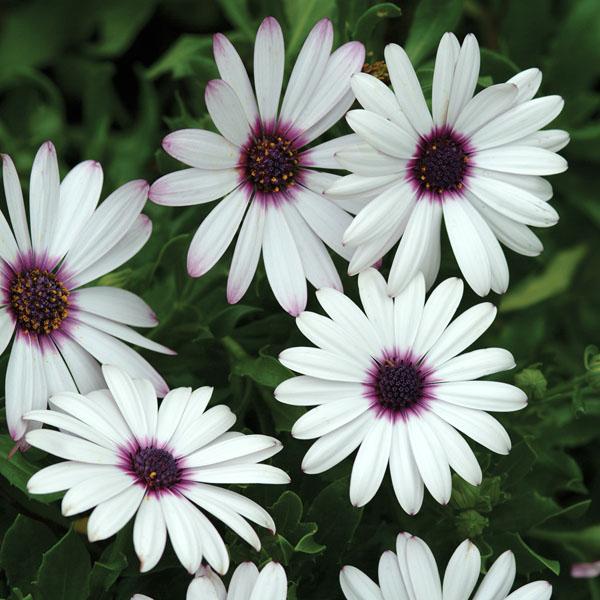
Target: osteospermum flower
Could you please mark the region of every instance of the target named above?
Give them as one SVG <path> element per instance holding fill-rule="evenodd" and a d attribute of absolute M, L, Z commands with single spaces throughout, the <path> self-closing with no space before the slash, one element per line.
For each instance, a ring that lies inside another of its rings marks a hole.
<path fill-rule="evenodd" d="M 473 600 L 548 600 L 552 594 L 552 586 L 546 581 L 532 582 L 510 593 L 516 574 L 515 558 L 511 551 L 504 552 L 490 567 L 473 596 L 481 568 L 480 550 L 469 540 L 464 540 L 457 548 L 450 559 L 441 581 L 434 555 L 424 541 L 407 533 L 400 533 L 397 538 L 396 553 L 389 551 L 382 554 L 379 563 L 379 586 L 356 567 L 346 566 L 340 571 L 340 584 L 347 600 L 468 600 L 471 596 Z"/>
<path fill-rule="evenodd" d="M 507 454 L 512 443 L 501 424 L 485 411 L 514 411 L 526 406 L 526 396 L 520 389 L 508 384 L 491 381 L 474 381 L 479 377 L 515 367 L 511 352 L 495 347 L 462 354 L 493 322 L 497 310 L 489 303 L 477 304 L 450 322 L 460 302 L 463 291 L 463 281 L 452 277 L 438 285 L 425 303 L 425 280 L 419 273 L 395 300 L 387 295 L 385 280 L 377 270 L 370 269 L 360 274 L 358 281 L 364 313 L 348 297 L 333 289 L 318 290 L 317 299 L 330 318 L 304 311 L 296 320 L 299 330 L 319 348 L 301 347 L 284 350 L 279 357 L 282 364 L 303 375 L 284 381 L 275 391 L 276 398 L 283 403 L 304 406 L 318 405 L 297 420 L 292 430 L 293 437 L 304 439 L 319 438 L 307 452 L 301 467 L 308 473 L 320 473 L 339 463 L 360 446 L 353 466 L 350 484 L 350 499 L 355 506 L 363 506 L 372 499 L 380 486 L 388 465 L 394 489 L 401 506 L 410 514 L 416 514 L 422 505 L 424 484 L 439 503 L 446 504 L 451 496 L 451 468 L 474 486 L 481 482 L 482 473 L 473 452 L 459 431 L 496 453 Z"/>
<path fill-rule="evenodd" d="M 85 161 L 74 167 L 60 183 L 55 147 L 47 141 L 38 151 L 32 167 L 29 198 L 29 228 L 19 179 L 11 158 L 3 154 L 3 182 L 12 230 L 0 211 L 0 354 L 5 350 L 15 333 L 5 380 L 6 414 L 10 435 L 20 441 L 29 427 L 21 416 L 32 409 L 45 409 L 49 395 L 61 391 L 79 391 L 83 393 L 104 387 L 99 362 L 119 362 L 135 375 L 149 379 L 162 397 L 168 390 L 166 383 L 149 363 L 122 341 L 158 352 L 173 354 L 171 350 L 144 337 L 129 326 L 150 327 L 157 323 L 156 316 L 147 304 L 137 296 L 122 289 L 105 286 L 79 288 L 118 267 L 137 253 L 151 235 L 152 223 L 141 211 L 147 199 L 148 184 L 141 180 L 129 182 L 116 190 L 98 207 L 103 181 L 103 170 L 96 161 Z"/>
<path fill-rule="evenodd" d="M 236 419 L 228 407 L 221 405 L 206 410 L 213 388 L 178 388 L 169 392 L 158 409 L 156 395 L 150 381 L 132 378 L 116 366 L 103 366 L 103 375 L 110 389 L 91 392 L 85 396 L 69 393 L 54 396 L 50 401 L 56 410 L 32 411 L 25 418 L 57 427 L 60 431 L 41 429 L 28 432 L 26 439 L 29 444 L 67 460 L 38 471 L 28 482 L 28 490 L 35 494 L 67 490 L 62 502 L 62 514 L 69 516 L 92 509 L 86 529 L 90 541 L 104 540 L 117 532 L 135 515 L 133 540 L 142 573 L 156 565 L 163 553 L 168 535 L 178 559 L 191 574 L 197 572 L 203 558 L 220 573 L 227 572 L 229 561 L 227 550 L 219 533 L 203 511 L 212 514 L 259 551 L 261 542 L 246 518 L 274 532 L 275 526 L 269 514 L 253 501 L 236 492 L 218 487 L 213 484 L 288 483 L 290 478 L 280 469 L 259 463 L 277 453 L 282 447 L 276 439 L 261 435 L 247 435 L 228 431 Z"/>
<path fill-rule="evenodd" d="M 540 253 L 543 245 L 527 226 L 548 227 L 556 223 L 559 215 L 547 202 L 552 196 L 552 186 L 541 176 L 559 173 L 568 168 L 565 160 L 555 153 L 567 144 L 570 136 L 562 130 L 541 130 L 561 112 L 564 102 L 558 95 L 533 99 L 542 81 L 539 69 L 527 69 L 503 83 L 490 86 L 473 96 L 479 75 L 480 57 L 477 39 L 470 33 L 461 47 L 454 34 L 446 33 L 439 44 L 433 77 L 432 109 L 430 113 L 417 76 L 404 50 L 394 43 L 386 46 L 385 57 L 394 92 L 375 77 L 362 73 L 352 76 L 352 88 L 364 109 L 349 111 L 346 120 L 363 141 L 353 148 L 340 150 L 335 156 L 341 165 L 354 173 L 337 181 L 325 193 L 335 200 L 362 199 L 363 206 L 344 235 L 344 242 L 356 248 L 348 269 L 353 275 L 376 263 L 400 240 L 391 268 L 389 286 L 393 296 L 419 271 L 424 273 L 428 287 L 435 281 L 440 265 L 440 226 L 443 219 L 453 251 L 466 282 L 482 297 L 492 290 L 502 294 L 507 288 L 510 274 L 500 242 L 522 255 L 533 256 Z"/>
<path fill-rule="evenodd" d="M 152 185 L 149 198 L 159 204 L 178 206 L 205 203 L 225 196 L 201 224 L 192 240 L 187 259 L 188 273 L 195 277 L 201 276 L 216 263 L 228 247 L 241 224 L 228 279 L 227 300 L 234 304 L 244 295 L 254 275 L 262 251 L 267 276 L 275 296 L 285 310 L 296 316 L 306 306 L 306 278 L 316 287 L 341 288 L 340 278 L 323 243 L 349 260 L 351 252 L 342 245 L 342 234 L 351 222 L 351 216 L 335 203 L 323 198 L 321 192 L 333 180 L 330 174 L 314 171 L 313 167 L 340 169 L 332 153 L 356 140 L 353 134 L 308 149 L 304 148 L 337 122 L 353 103 L 354 96 L 350 88 L 350 76 L 361 69 L 364 59 L 364 47 L 358 42 L 348 42 L 332 53 L 333 29 L 330 20 L 321 20 L 309 34 L 295 63 L 280 109 L 279 105 L 284 71 L 284 43 L 281 28 L 274 18 L 269 17 L 262 22 L 256 37 L 254 52 L 254 91 L 239 55 L 226 37 L 218 33 L 214 38 L 214 55 L 221 78 L 208 83 L 205 94 L 207 110 L 221 135 L 205 130 L 187 129 L 172 133 L 163 140 L 164 151 L 193 168 L 167 174 Z"/>
<path fill-rule="evenodd" d="M 282 565 L 272 562 L 268 563 L 260 572 L 253 563 L 247 562 L 237 567 L 233 574 L 227 590 L 219 577 L 208 567 L 201 567 L 193 581 L 189 585 L 185 600 L 287 600 L 287 577 Z"/>

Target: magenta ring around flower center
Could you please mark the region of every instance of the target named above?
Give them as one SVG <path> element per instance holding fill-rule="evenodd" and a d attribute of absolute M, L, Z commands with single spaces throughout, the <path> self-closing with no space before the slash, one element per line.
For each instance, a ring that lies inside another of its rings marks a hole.
<path fill-rule="evenodd" d="M 456 132 L 450 126 L 434 127 L 429 134 L 420 137 L 415 153 L 407 165 L 407 177 L 413 186 L 419 199 L 425 197 L 431 200 L 442 201 L 450 197 L 462 195 L 464 188 L 472 171 L 472 158 L 474 150 L 467 137 Z"/>
<path fill-rule="evenodd" d="M 418 414 L 427 407 L 428 403 L 434 398 L 433 394 L 435 381 L 431 369 L 409 352 L 399 353 L 393 351 L 384 353 L 381 359 L 374 360 L 364 384 L 365 394 L 370 402 L 370 409 L 374 411 L 378 417 L 387 416 L 392 422 L 401 419 L 405 420 L 412 415 Z"/>

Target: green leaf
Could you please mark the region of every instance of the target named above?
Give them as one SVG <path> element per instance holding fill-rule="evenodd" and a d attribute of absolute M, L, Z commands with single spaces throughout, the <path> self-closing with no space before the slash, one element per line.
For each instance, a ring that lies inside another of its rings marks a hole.
<path fill-rule="evenodd" d="M 212 37 L 204 35 L 190 35 L 181 36 L 154 64 L 147 69 L 146 76 L 152 80 L 167 74 L 176 79 L 192 76 L 201 72 L 207 74 L 207 78 L 217 77 L 216 67 L 212 58 Z"/>
<path fill-rule="evenodd" d="M 44 524 L 19 514 L 4 536 L 0 550 L 0 566 L 4 572 L 10 585 L 18 588 L 26 593 L 32 590 L 32 582 L 36 579 L 36 575 L 42 559 L 42 554 L 56 542 L 56 535 Z"/>
<path fill-rule="evenodd" d="M 127 566 L 128 562 L 125 553 L 125 547 L 129 540 L 131 533 L 128 529 L 123 529 L 117 535 L 116 540 L 106 548 L 100 557 L 94 564 L 90 576 L 90 589 L 92 596 L 98 595 L 110 589 Z"/>
<path fill-rule="evenodd" d="M 402 14 L 402 10 L 397 5 L 390 2 L 384 2 L 371 7 L 361 15 L 356 24 L 353 36 L 355 39 L 367 43 L 370 39 L 374 30 L 378 25 L 387 19 L 399 18 Z"/>
<path fill-rule="evenodd" d="M 336 4 L 335 0 L 304 0 L 300 2 L 297 0 L 283 0 L 283 7 L 290 29 L 289 34 L 286 39 L 286 56 L 291 57 L 295 57 L 309 32 L 314 26 L 316 22 L 325 17 L 333 18 L 335 10 Z"/>
<path fill-rule="evenodd" d="M 526 308 L 563 293 L 571 286 L 575 273 L 587 252 L 587 245 L 581 244 L 574 247 L 558 252 L 548 265 L 542 274 L 529 277 L 509 290 L 500 303 L 501 311 L 507 312 Z"/>
<path fill-rule="evenodd" d="M 538 400 L 543 398 L 545 396 L 547 389 L 547 381 L 541 370 L 534 368 L 526 368 L 515 375 L 515 384 L 526 392 L 529 398 Z"/>
<path fill-rule="evenodd" d="M 275 388 L 283 381 L 289 378 L 294 374 L 281 364 L 273 356 L 263 355 L 256 358 L 248 358 L 237 361 L 233 368 L 233 373 L 237 375 L 250 377 L 254 381 L 259 384 L 271 388 Z"/>
<path fill-rule="evenodd" d="M 64 537 L 44 554 L 37 578 L 38 593 L 41 600 L 81 600 L 88 597 L 89 591 L 89 576 L 91 572 L 90 558 L 86 547 L 80 536 L 71 528 Z"/>
<path fill-rule="evenodd" d="M 498 537 L 501 541 L 498 545 L 503 545 L 512 550 L 515 554 L 516 561 L 520 569 L 526 572 L 539 571 L 544 568 L 549 570 L 557 576 L 560 574 L 560 563 L 555 560 L 546 558 L 538 553 L 522 538 L 520 534 L 511 533 L 507 533 Z"/>
<path fill-rule="evenodd" d="M 448 31 L 452 31 L 456 28 L 462 12 L 463 0 L 447 0 L 442 3 L 437 0 L 421 0 L 417 7 L 406 43 L 404 47 L 413 64 L 417 66 L 423 62 L 438 45 L 442 35 Z"/>

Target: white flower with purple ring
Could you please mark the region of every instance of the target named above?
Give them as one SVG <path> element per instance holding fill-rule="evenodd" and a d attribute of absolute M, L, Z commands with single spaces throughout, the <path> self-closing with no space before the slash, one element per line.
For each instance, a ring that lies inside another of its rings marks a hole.
<path fill-rule="evenodd" d="M 221 135 L 209 131 L 188 129 L 171 133 L 162 141 L 165 152 L 192 167 L 163 176 L 151 186 L 150 199 L 159 204 L 174 206 L 201 204 L 224 197 L 200 225 L 190 245 L 187 262 L 189 275 L 196 277 L 203 275 L 222 257 L 239 229 L 227 285 L 227 298 L 230 303 L 238 302 L 250 286 L 262 252 L 268 280 L 276 298 L 284 309 L 295 316 L 305 308 L 307 299 L 306 279 L 315 286 L 341 289 L 342 284 L 326 245 L 348 260 L 353 251 L 342 244 L 342 236 L 352 218 L 338 203 L 322 197 L 323 190 L 334 182 L 337 176 L 316 169 L 340 169 L 333 153 L 356 142 L 356 135 L 345 136 L 308 149 L 304 147 L 324 133 L 342 117 L 354 101 L 349 78 L 362 68 L 365 48 L 358 42 L 346 43 L 331 54 L 334 28 L 328 19 L 320 20 L 308 35 L 293 69 L 280 109 L 279 105 L 284 73 L 285 48 L 280 24 L 271 16 L 263 21 L 257 33 L 254 50 L 254 91 L 242 61 L 230 41 L 220 33 L 214 37 L 214 55 L 221 78 L 208 83 L 205 94 L 207 109 Z"/>

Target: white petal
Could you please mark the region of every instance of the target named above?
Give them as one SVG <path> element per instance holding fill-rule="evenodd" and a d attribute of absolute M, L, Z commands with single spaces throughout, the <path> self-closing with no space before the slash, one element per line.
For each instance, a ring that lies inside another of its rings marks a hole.
<path fill-rule="evenodd" d="M 336 168 L 342 168 L 367 177 L 372 176 L 395 174 L 399 174 L 407 170 L 408 161 L 383 153 L 367 143 L 360 141 L 354 146 L 346 148 L 336 152 L 335 157 L 337 164 Z"/>
<path fill-rule="evenodd" d="M 427 362 L 433 366 L 441 365 L 461 352 L 469 346 L 487 330 L 496 317 L 497 309 L 490 303 L 481 303 L 465 311 L 451 323 L 441 335 L 427 355 Z"/>
<path fill-rule="evenodd" d="M 81 393 L 85 394 L 93 390 L 97 390 L 105 387 L 105 383 L 98 362 L 79 344 L 67 336 L 53 336 L 53 339 L 57 346 L 68 368 L 74 379 L 77 388 Z"/>
<path fill-rule="evenodd" d="M 260 573 L 253 590 L 252 594 L 248 600 L 285 600 L 287 596 L 287 577 L 282 566 L 278 563 L 270 562 L 263 569 Z"/>
<path fill-rule="evenodd" d="M 99 207 L 87 221 L 74 241 L 61 269 L 73 275 L 79 274 L 116 246 L 132 227 L 140 213 L 146 201 L 148 190 L 148 184 L 142 179 L 125 184 L 112 193 Z"/>
<path fill-rule="evenodd" d="M 424 485 L 416 463 L 410 444 L 406 422 L 399 420 L 394 425 L 394 429 L 390 454 L 390 473 L 395 493 L 398 500 L 403 509 L 410 515 L 414 515 L 418 513 L 422 505 L 424 494 Z"/>
<path fill-rule="evenodd" d="M 266 209 L 266 214 L 263 239 L 263 259 L 268 280 L 275 296 L 282 307 L 292 316 L 296 316 L 306 307 L 307 297 L 306 281 L 301 259 L 295 242 L 282 210 L 276 206 L 271 206 Z"/>
<path fill-rule="evenodd" d="M 262 245 L 266 208 L 263 203 L 255 199 L 251 203 L 244 220 L 237 240 L 229 273 L 227 285 L 227 299 L 229 303 L 237 303 L 248 289 L 256 270 Z"/>
<path fill-rule="evenodd" d="M 136 512 L 143 498 L 145 491 L 144 487 L 133 485 L 120 494 L 104 502 L 96 507 L 92 512 L 88 520 L 87 527 L 88 537 L 91 542 L 99 541 L 107 538 L 115 534 L 127 524 Z"/>
<path fill-rule="evenodd" d="M 520 389 L 507 383 L 491 381 L 458 381 L 438 384 L 435 389 L 435 397 L 454 405 L 480 410 L 496 412 L 508 412 L 523 409 L 527 403 L 527 395 Z"/>
<path fill-rule="evenodd" d="M 311 30 L 304 43 L 296 61 L 288 82 L 280 113 L 280 123 L 284 126 L 294 124 L 301 113 L 317 90 L 330 55 L 333 42 L 333 28 L 330 19 L 322 19 Z"/>
<path fill-rule="evenodd" d="M 118 469 L 112 465 L 101 465 L 70 461 L 65 461 L 54 464 L 38 471 L 31 477 L 27 483 L 27 489 L 30 494 L 45 494 L 58 492 L 66 490 L 88 479 L 99 478 L 115 472 Z"/>
<path fill-rule="evenodd" d="M 149 197 L 154 203 L 169 206 L 184 206 L 201 204 L 215 200 L 226 195 L 237 187 L 241 181 L 237 168 L 213 170 L 190 168 L 167 174 L 155 181 L 150 190 Z"/>
<path fill-rule="evenodd" d="M 293 377 L 283 382 L 275 389 L 274 394 L 275 398 L 282 403 L 299 406 L 310 406 L 322 404 L 336 400 L 360 395 L 362 391 L 362 384 L 343 382 L 333 382 L 302 375 L 302 376 Z"/>
<path fill-rule="evenodd" d="M 479 76 L 480 62 L 480 55 L 479 46 L 476 37 L 472 34 L 468 34 L 464 39 L 457 59 L 448 108 L 447 123 L 453 125 L 464 108 L 471 99 L 475 90 Z"/>
<path fill-rule="evenodd" d="M 59 189 L 60 183 L 56 151 L 54 145 L 50 142 L 45 142 L 37 152 L 32 168 L 30 181 L 29 202 L 32 242 L 33 250 L 40 256 L 48 254 L 54 239 L 60 194 Z M 50 259 L 57 260 L 60 256 L 51 256 Z"/>
<path fill-rule="evenodd" d="M 384 600 L 411 600 L 405 585 L 402 579 L 402 575 L 399 566 L 397 557 L 392 551 L 385 551 L 381 557 L 378 566 L 378 576 L 380 585 Z"/>
<path fill-rule="evenodd" d="M 75 436 L 57 431 L 45 429 L 37 429 L 27 433 L 26 440 L 30 445 L 67 460 L 83 461 L 98 464 L 112 465 L 116 464 L 118 459 L 115 452 Z"/>
<path fill-rule="evenodd" d="M 373 198 L 390 185 L 396 183 L 400 177 L 396 174 L 372 177 L 367 177 L 353 174 L 338 179 L 326 191 L 327 197 L 337 198 L 361 196 L 366 196 L 369 198 Z"/>
<path fill-rule="evenodd" d="M 474 600 L 502 600 L 507 596 L 513 583 L 516 572 L 515 559 L 512 552 L 508 551 L 502 554 L 493 564 L 488 571 L 481 583 L 473 599 Z"/>
<path fill-rule="evenodd" d="M 0 355 L 4 352 L 10 341 L 14 332 L 16 324 L 11 314 L 7 308 L 0 308 Z"/>
<path fill-rule="evenodd" d="M 261 24 L 256 35 L 254 50 L 254 79 L 258 106 L 262 123 L 265 128 L 269 129 L 275 126 L 283 78 L 285 53 L 283 35 L 279 23 L 272 17 L 267 17 Z"/>
<path fill-rule="evenodd" d="M 549 175 L 564 172 L 568 166 L 564 158 L 548 150 L 527 146 L 508 145 L 477 152 L 474 156 L 474 165 L 481 168 L 517 174 L 534 175 Z"/>
<path fill-rule="evenodd" d="M 286 202 L 281 206 L 298 250 L 306 278 L 315 288 L 332 288 L 342 291 L 342 285 L 339 275 L 331 257 L 325 245 L 317 235 L 308 225 L 294 205 Z"/>
<path fill-rule="evenodd" d="M 559 218 L 558 213 L 550 204 L 522 189 L 505 182 L 478 176 L 471 179 L 468 184 L 469 190 L 483 202 L 501 214 L 520 223 L 541 227 L 548 227 L 556 224 Z"/>
<path fill-rule="evenodd" d="M 363 43 L 352 41 L 341 46 L 331 54 L 318 85 L 312 94 L 306 106 L 293 125 L 301 131 L 307 131 L 309 140 L 317 137 L 314 132 L 315 128 L 320 130 L 325 122 L 327 129 L 341 117 L 347 109 L 340 111 L 339 107 L 347 104 L 348 108 L 353 103 L 354 95 L 350 88 L 350 77 L 361 69 L 364 63 L 365 51 Z"/>
<path fill-rule="evenodd" d="M 2 154 L 3 168 L 3 181 L 6 201 L 13 229 L 19 248 L 23 254 L 31 250 L 31 243 L 22 191 L 19 179 L 12 159 L 7 154 Z"/>
<path fill-rule="evenodd" d="M 217 79 L 208 82 L 205 89 L 205 103 L 211 118 L 221 135 L 234 145 L 238 147 L 243 146 L 251 137 L 251 128 L 239 98 L 233 88 L 225 81 Z"/>
<path fill-rule="evenodd" d="M 513 105 L 518 93 L 518 88 L 513 84 L 504 83 L 487 87 L 474 96 L 466 105 L 456 120 L 454 128 L 462 134 L 467 136 L 471 135 L 494 118 L 503 113 Z"/>
<path fill-rule="evenodd" d="M 380 337 L 381 343 L 384 348 L 392 348 L 394 344 L 394 302 L 387 292 L 387 286 L 384 278 L 376 269 L 369 269 L 358 275 L 359 294 L 365 313 Z"/>
<path fill-rule="evenodd" d="M 564 148 L 570 141 L 570 136 L 568 132 L 561 130 L 554 129 L 552 130 L 546 130 L 538 131 L 517 140 L 518 145 L 530 145 L 540 147 L 549 150 L 553 152 L 557 152 Z"/>
<path fill-rule="evenodd" d="M 379 114 L 365 110 L 358 109 L 349 111 L 346 116 L 349 126 L 366 142 L 381 152 L 402 159 L 410 159 L 416 151 L 416 147 L 414 138 L 397 125 Z"/>
<path fill-rule="evenodd" d="M 326 132 L 338 122 L 350 108 L 353 104 L 355 99 L 352 90 L 348 89 L 341 99 L 333 106 L 334 107 L 312 126 L 304 131 L 298 139 L 298 143 L 304 145 L 308 144 L 313 141 Z"/>
<path fill-rule="evenodd" d="M 11 264 L 18 261 L 19 251 L 16 240 L 2 211 L 0 211 L 0 258 L 3 262 L 2 264 L 6 263 Z"/>
<path fill-rule="evenodd" d="M 373 415 L 369 412 L 365 412 L 359 417 L 317 440 L 307 452 L 302 462 L 302 471 L 308 474 L 319 474 L 338 464 L 352 453 L 360 444 L 373 421 Z"/>
<path fill-rule="evenodd" d="M 289 476 L 282 470 L 270 465 L 262 464 L 231 464 L 233 465 L 222 466 L 211 468 L 204 468 L 191 470 L 189 476 L 193 481 L 205 483 L 230 484 L 288 484 L 290 480 Z"/>
<path fill-rule="evenodd" d="M 118 322 L 137 327 L 154 327 L 158 322 L 156 316 L 148 304 L 135 294 L 121 288 L 105 286 L 97 286 L 78 290 L 71 293 L 71 299 L 77 308 Z"/>
<path fill-rule="evenodd" d="M 115 468 L 113 472 L 94 477 L 90 474 L 90 478 L 76 484 L 70 488 L 62 499 L 61 509 L 63 516 L 72 516 L 88 510 L 120 494 L 135 483 L 134 479 L 126 473 Z"/>
<path fill-rule="evenodd" d="M 240 186 L 223 199 L 208 215 L 197 230 L 190 245 L 187 258 L 187 269 L 189 274 L 194 277 L 199 277 L 212 268 L 225 252 L 229 246 L 241 222 L 249 200 L 248 194 L 245 188 Z"/>
<path fill-rule="evenodd" d="M 480 296 L 484 296 L 488 294 L 491 288 L 491 269 L 487 252 L 478 230 L 473 223 L 470 212 L 474 210 L 466 200 L 457 198 L 446 201 L 443 205 L 444 221 L 452 249 L 464 278 L 473 290 Z"/>
<path fill-rule="evenodd" d="M 517 85 L 519 92 L 517 98 L 515 99 L 515 103 L 519 103 L 527 101 L 533 98 L 539 89 L 542 79 L 542 74 L 540 70 L 536 68 L 529 68 L 515 75 L 506 82 Z"/>
<path fill-rule="evenodd" d="M 229 586 L 227 600 L 248 600 L 256 583 L 259 573 L 257 567 L 252 563 L 248 562 L 244 562 L 237 567 L 232 576 Z M 202 600 L 200 597 L 198 600 Z"/>
<path fill-rule="evenodd" d="M 363 365 L 349 356 L 341 356 L 330 351 L 309 347 L 296 347 L 284 350 L 279 356 L 280 362 L 288 368 L 300 373 L 332 381 L 344 381 L 362 383 L 365 379 L 365 370 Z"/>
<path fill-rule="evenodd" d="M 60 202 L 59 211 L 56 222 L 56 230 L 52 245 L 51 254 L 57 256 L 63 256 L 71 247 L 77 238 L 79 233 L 91 217 L 95 210 L 99 201 L 103 183 L 103 172 L 100 163 L 89 160 L 76 165 L 65 177 L 60 185 Z"/>
<path fill-rule="evenodd" d="M 506 600 L 549 600 L 552 595 L 552 586 L 546 581 L 537 581 L 525 585 L 512 593 L 506 597 Z"/>
<path fill-rule="evenodd" d="M 519 188 L 521 188 L 542 200 L 546 201 L 552 198 L 553 194 L 553 189 L 551 184 L 545 178 L 533 175 L 523 175 L 493 171 L 479 169 L 475 167 L 473 171 L 474 175 L 483 177 L 487 179 L 492 179 L 507 183 Z"/>
<path fill-rule="evenodd" d="M 402 353 L 410 349 L 413 344 L 421 321 L 425 300 L 425 280 L 420 272 L 413 279 L 394 300 L 394 332 L 395 346 L 398 351 Z"/>
<path fill-rule="evenodd" d="M 351 566 L 344 566 L 340 572 L 340 584 L 343 592 L 347 600 L 385 600 L 378 586 L 368 577 L 361 571 Z"/>
<path fill-rule="evenodd" d="M 191 388 L 180 387 L 169 391 L 162 401 L 159 408 L 157 429 L 156 436 L 157 441 L 167 444 L 177 429 L 190 399 L 191 393 Z"/>
<path fill-rule="evenodd" d="M 519 104 L 497 117 L 474 133 L 470 141 L 479 150 L 495 147 L 516 141 L 543 128 L 557 117 L 564 105 L 564 100 L 559 96 L 547 96 Z"/>
<path fill-rule="evenodd" d="M 449 103 L 456 63 L 460 50 L 460 45 L 455 35 L 451 33 L 445 33 L 442 37 L 437 51 L 433 76 L 432 91 L 432 111 L 434 124 L 437 126 L 442 126 L 446 124 Z"/>
<path fill-rule="evenodd" d="M 443 600 L 465 600 L 470 597 L 479 577 L 481 561 L 480 553 L 477 547 L 469 540 L 464 540 L 456 549 L 449 561 L 444 575 L 443 584 Z"/>
<path fill-rule="evenodd" d="M 449 360 L 440 367 L 436 369 L 436 378 L 440 381 L 444 382 L 473 380 L 494 373 L 501 371 L 510 370 L 516 366 L 513 356 L 509 351 L 498 348 L 486 348 L 472 351 L 453 358 Z"/>
<path fill-rule="evenodd" d="M 227 591 L 224 585 L 216 573 L 208 566 L 201 566 L 188 587 L 186 595 L 186 600 L 228 600 Z"/>
<path fill-rule="evenodd" d="M 433 122 L 419 82 L 413 67 L 404 49 L 395 44 L 388 44 L 385 49 L 385 59 L 394 91 L 401 108 L 419 134 L 424 135 L 430 132 Z"/>
<path fill-rule="evenodd" d="M 301 154 L 300 163 L 303 167 L 315 167 L 325 169 L 339 169 L 342 167 L 335 156 L 338 152 L 351 149 L 357 146 L 362 147 L 365 145 L 357 134 L 347 134 L 322 143 L 306 150 Z M 311 171 L 310 173 L 320 175 L 320 172 Z M 312 185 L 308 182 L 307 187 L 312 188 Z M 327 176 L 336 177 L 326 173 L 323 174 Z"/>
<path fill-rule="evenodd" d="M 428 424 L 418 416 L 411 416 L 407 421 L 407 428 L 413 455 L 423 482 L 435 500 L 441 504 L 446 505 L 450 499 L 452 488 L 452 481 L 448 461 L 444 450 L 437 437 Z"/>
<path fill-rule="evenodd" d="M 258 120 L 258 110 L 254 93 L 245 67 L 239 55 L 227 37 L 222 34 L 218 33 L 213 36 L 213 50 L 215 61 L 217 65 L 221 79 L 228 83 L 235 92 L 242 105 L 244 111 L 248 122 L 254 125 Z"/>
<path fill-rule="evenodd" d="M 427 407 L 455 428 L 485 447 L 499 454 L 508 454 L 511 447 L 510 439 L 505 429 L 496 419 L 484 411 L 467 408 L 447 403 L 439 400 L 434 400 Z"/>
<path fill-rule="evenodd" d="M 102 364 L 119 364 L 126 368 L 129 374 L 137 378 L 147 379 L 152 382 L 159 396 L 164 396 L 168 391 L 168 387 L 165 381 L 153 367 L 140 355 L 124 343 L 110 335 L 87 325 L 79 321 L 74 321 L 69 331 L 69 336 L 79 344 Z"/>
<path fill-rule="evenodd" d="M 393 430 L 393 424 L 384 416 L 376 421 L 363 439 L 354 462 L 350 482 L 350 500 L 354 507 L 361 507 L 365 505 L 374 497 L 382 482 L 388 466 Z"/>
<path fill-rule="evenodd" d="M 199 537 L 202 541 L 202 550 L 205 559 L 212 568 L 218 573 L 222 575 L 226 573 L 229 567 L 229 558 L 227 549 L 221 536 L 214 526 L 204 515 L 201 511 L 195 511 L 196 526 L 199 534 Z"/>
<path fill-rule="evenodd" d="M 426 199 L 420 199 L 415 206 L 402 237 L 391 267 L 388 284 L 391 295 L 397 295 L 413 278 L 422 268 L 428 254 L 432 236 L 438 229 L 442 214 L 442 206 L 437 202 L 430 202 Z"/>
<path fill-rule="evenodd" d="M 441 586 L 437 567 L 434 556 L 428 546 L 419 538 L 413 536 L 408 538 L 406 552 L 406 561 L 408 570 L 415 592 L 415 600 L 441 600 Z"/>
<path fill-rule="evenodd" d="M 416 356 L 420 357 L 427 353 L 439 338 L 452 318 L 461 300 L 464 286 L 462 280 L 455 278 L 449 278 L 438 285 L 431 293 L 424 307 L 422 317 L 413 347 L 413 352 Z"/>
<path fill-rule="evenodd" d="M 166 544 L 167 531 L 159 500 L 157 496 L 153 494 L 146 494 L 142 500 L 138 510 L 134 524 L 133 533 L 133 540 L 135 551 L 140 561 L 140 570 L 142 573 L 151 570 L 159 561 L 164 551 Z"/>
<path fill-rule="evenodd" d="M 236 167 L 240 160 L 240 149 L 235 145 L 230 143 L 222 136 L 210 131 L 195 129 L 182 129 L 169 134 L 162 140 L 162 147 L 167 153 L 187 165 L 200 169 L 213 169 L 218 170 Z"/>
<path fill-rule="evenodd" d="M 107 252 L 95 262 L 83 271 L 72 276 L 67 271 L 68 282 L 71 287 L 79 287 L 117 268 L 135 255 L 144 245 L 149 238 L 152 231 L 152 224 L 150 220 L 146 215 L 139 214 L 134 223 L 121 239 Z"/>

